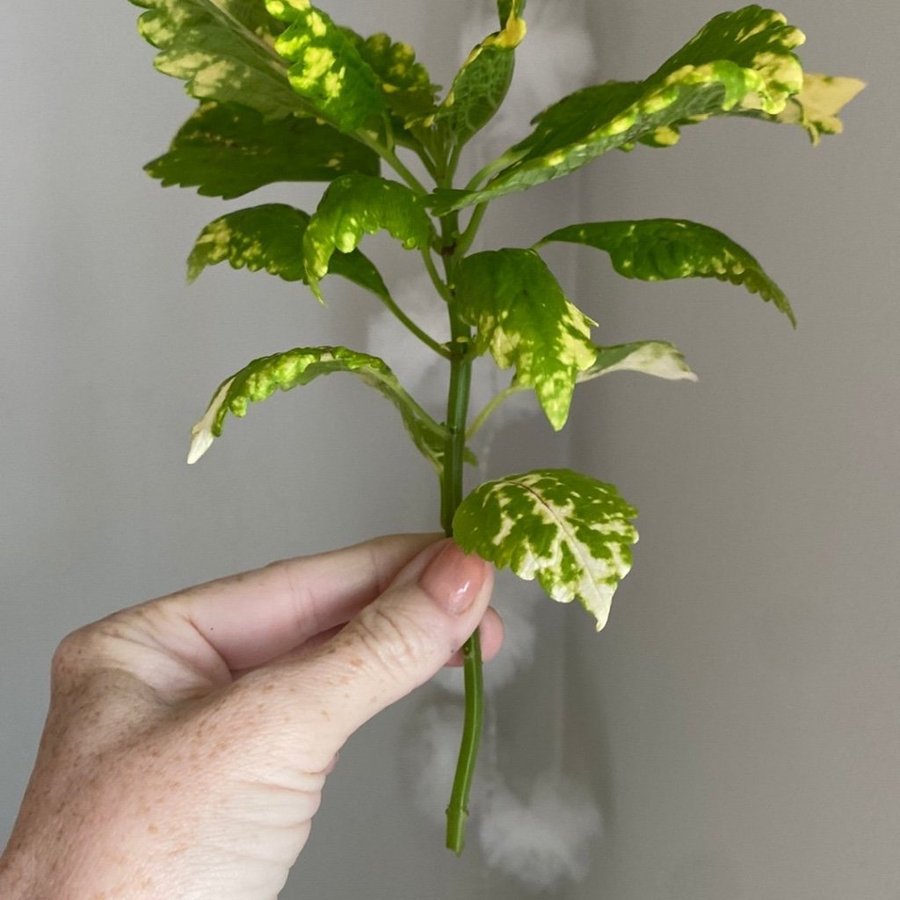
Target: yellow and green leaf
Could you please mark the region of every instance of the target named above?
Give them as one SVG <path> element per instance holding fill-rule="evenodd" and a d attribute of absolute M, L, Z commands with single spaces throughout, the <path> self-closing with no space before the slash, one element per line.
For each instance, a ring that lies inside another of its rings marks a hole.
<path fill-rule="evenodd" d="M 455 77 L 448 93 L 438 109 L 434 119 L 443 129 L 446 140 L 457 145 L 463 145 L 492 118 L 506 97 L 513 75 L 515 60 L 515 49 L 526 35 L 526 23 L 520 16 L 522 3 L 508 3 L 506 17 L 501 19 L 502 28 L 488 36 L 473 49 Z"/>
<path fill-rule="evenodd" d="M 406 42 L 394 42 L 387 34 L 377 33 L 365 39 L 347 30 L 361 57 L 375 72 L 387 107 L 396 116 L 401 128 L 410 128 L 434 113 L 439 87 L 433 83 L 425 66 L 417 61 L 415 50 Z"/>
<path fill-rule="evenodd" d="M 479 354 L 489 351 L 500 368 L 515 367 L 517 384 L 533 387 L 550 424 L 558 431 L 565 425 L 577 376 L 595 363 L 597 352 L 590 340 L 592 321 L 568 300 L 553 274 L 534 250 L 504 249 L 478 253 L 466 258 L 459 267 L 456 286 L 458 309 L 463 319 L 476 328 L 475 349 Z"/>
<path fill-rule="evenodd" d="M 804 76 L 795 51 L 805 37 L 778 12 L 754 5 L 716 16 L 692 40 L 646 80 L 638 82 L 612 82 L 583 89 L 564 98 L 535 118 L 535 131 L 504 154 L 497 165 L 500 170 L 481 190 L 437 194 L 434 208 L 441 213 L 479 203 L 569 174 L 612 149 L 630 149 L 640 142 L 666 147 L 678 142 L 681 127 L 719 115 L 758 113 L 773 117 L 782 114 L 790 98 L 801 91 Z"/>
<path fill-rule="evenodd" d="M 499 21 L 502 28 L 506 25 L 511 17 L 520 17 L 525 10 L 526 0 L 498 0 L 497 5 Z"/>
<path fill-rule="evenodd" d="M 275 51 L 274 44 L 283 26 L 270 15 L 260 0 L 130 0 L 133 4 L 146 10 L 139 18 L 139 30 L 143 37 L 159 50 L 155 60 L 156 68 L 163 73 L 185 81 L 187 91 L 197 99 L 239 103 L 256 110 L 268 118 L 278 118 L 297 113 L 308 112 L 308 108 L 290 88 L 286 64 Z"/>
<path fill-rule="evenodd" d="M 296 349 L 257 359 L 222 383 L 215 393 L 204 415 L 193 428 L 188 463 L 192 464 L 202 457 L 215 439 L 221 435 L 225 419 L 229 413 L 237 417 L 245 416 L 250 404 L 266 400 L 277 391 L 287 391 L 310 382 L 320 376 L 341 372 L 353 374 L 385 396 L 397 409 L 417 448 L 441 472 L 447 431 L 424 411 L 403 388 L 392 371 L 380 358 L 341 347 L 313 347 Z"/>
<path fill-rule="evenodd" d="M 464 499 L 453 520 L 453 536 L 465 552 L 475 553 L 500 567 L 507 567 L 526 581 L 536 578 L 551 598 L 565 604 L 577 598 L 595 618 L 598 631 L 606 624 L 614 591 L 633 565 L 631 547 L 639 538 L 632 521 L 638 512 L 620 496 L 614 486 L 567 469 L 548 469 L 513 475 L 481 485 Z"/>
<path fill-rule="evenodd" d="M 318 282 L 329 270 L 335 250 L 345 254 L 353 251 L 364 235 L 386 230 L 407 249 L 426 249 L 436 238 L 433 224 L 420 197 L 402 183 L 361 175 L 347 175 L 333 182 L 325 192 L 303 238 L 303 251 L 307 276 L 311 288 L 319 297 Z"/>
<path fill-rule="evenodd" d="M 770 301 L 796 325 L 795 316 L 785 295 L 752 255 L 721 232 L 708 226 L 684 220 L 668 219 L 641 220 L 588 223 L 564 227 L 543 238 L 538 245 L 558 241 L 582 244 L 607 252 L 616 271 L 623 276 L 648 281 L 657 281 L 696 277 L 713 278 L 745 287 L 749 292 L 757 294 L 765 301 Z"/>
<path fill-rule="evenodd" d="M 275 182 L 328 182 L 353 171 L 375 176 L 379 170 L 379 159 L 373 151 L 329 126 L 313 119 L 290 116 L 275 120 L 267 120 L 256 110 L 236 104 L 207 102 L 201 105 L 176 134 L 168 152 L 147 165 L 146 170 L 151 176 L 160 179 L 163 185 L 197 186 L 200 194 L 231 199 Z"/>
<path fill-rule="evenodd" d="M 193 282 L 206 267 L 227 261 L 234 269 L 262 270 L 288 281 L 307 281 L 302 248 L 310 216 L 303 211 L 284 204 L 267 204 L 225 214 L 205 227 L 197 239 L 188 261 L 188 279 Z M 380 274 L 372 262 L 357 249 L 347 254 L 341 254 L 334 260 L 329 270 L 386 300 L 390 296 Z"/>
<path fill-rule="evenodd" d="M 817 145 L 823 135 L 834 135 L 843 133 L 843 124 L 838 116 L 845 105 L 865 88 L 865 82 L 851 77 L 833 76 L 806 72 L 800 93 L 792 96 L 782 112 L 772 115 L 754 111 L 749 114 L 780 123 L 800 125 L 807 133 L 812 143 Z"/>
<path fill-rule="evenodd" d="M 288 75 L 290 86 L 317 114 L 345 132 L 355 132 L 371 120 L 379 118 L 386 109 L 385 98 L 380 88 L 378 76 L 360 54 L 351 35 L 334 23 L 328 14 L 304 0 L 264 0 L 268 13 L 288 26 L 275 40 L 275 51 L 290 64 Z"/>

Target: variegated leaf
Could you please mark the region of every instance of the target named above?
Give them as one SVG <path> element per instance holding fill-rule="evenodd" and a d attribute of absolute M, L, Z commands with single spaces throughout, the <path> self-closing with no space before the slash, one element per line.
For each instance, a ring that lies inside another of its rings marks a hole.
<path fill-rule="evenodd" d="M 464 499 L 453 520 L 453 537 L 464 551 L 476 554 L 500 567 L 508 567 L 526 581 L 536 578 L 551 598 L 565 604 L 577 598 L 597 620 L 597 630 L 604 628 L 618 582 L 629 572 L 632 564 L 631 546 L 639 539 L 631 520 L 638 512 L 622 499 L 615 487 L 574 471 L 549 469 L 509 476 L 483 484 Z"/>
<path fill-rule="evenodd" d="M 525 21 L 518 16 L 520 3 L 512 4 L 500 30 L 491 34 L 474 48 L 455 77 L 447 96 L 441 104 L 434 118 L 444 128 L 447 139 L 458 145 L 464 144 L 492 118 L 506 97 L 512 78 L 515 61 L 515 50 L 526 34 Z"/>
<path fill-rule="evenodd" d="M 521 16 L 525 9 L 526 5 L 526 0 L 498 0 L 497 4 L 499 20 L 501 27 L 505 26 L 509 20 L 511 15 L 517 17 Z"/>
<path fill-rule="evenodd" d="M 722 233 L 711 227 L 688 221 L 671 219 L 642 220 L 588 223 L 569 226 L 551 233 L 540 241 L 540 245 L 558 241 L 583 244 L 607 252 L 616 271 L 623 276 L 648 281 L 656 281 L 696 277 L 713 278 L 743 286 L 752 293 L 757 293 L 765 301 L 770 301 L 796 325 L 796 319 L 786 296 L 751 254 Z"/>
<path fill-rule="evenodd" d="M 457 273 L 457 299 L 461 316 L 477 329 L 475 350 L 481 354 L 489 350 L 500 368 L 515 367 L 518 383 L 533 386 L 550 424 L 559 431 L 565 424 L 577 375 L 591 367 L 596 360 L 596 351 L 590 340 L 590 329 L 594 323 L 570 302 L 550 270 L 533 250 L 505 249 L 474 254 L 463 261 Z"/>
<path fill-rule="evenodd" d="M 417 448 L 440 471 L 442 467 L 447 431 L 424 411 L 402 387 L 391 369 L 379 358 L 340 347 L 295 348 L 296 349 L 255 360 L 220 385 L 204 415 L 193 428 L 188 463 L 192 464 L 202 457 L 222 431 L 225 418 L 229 412 L 238 417 L 245 416 L 250 403 L 265 400 L 278 390 L 286 391 L 309 382 L 320 376 L 338 372 L 355 374 L 390 400 L 398 410 Z"/>
<path fill-rule="evenodd" d="M 431 82 L 430 76 L 424 65 L 417 61 L 414 49 L 406 42 L 395 42 L 386 34 L 380 33 L 364 38 L 349 32 L 362 59 L 372 68 L 379 80 L 380 86 L 386 105 L 404 127 L 427 118 L 434 112 L 439 87 Z"/>
<path fill-rule="evenodd" d="M 310 218 L 304 211 L 282 204 L 267 204 L 226 214 L 205 227 L 196 241 L 188 261 L 188 279 L 192 282 L 207 267 L 227 260 L 234 269 L 247 268 L 252 271 L 264 270 L 287 281 L 306 281 L 302 249 L 303 240 Z M 345 278 L 384 299 L 389 299 L 389 293 L 378 270 L 360 251 L 354 250 L 333 260 L 331 272 Z"/>
<path fill-rule="evenodd" d="M 480 190 L 436 194 L 435 209 L 440 214 L 533 186 L 566 175 L 612 149 L 630 149 L 638 140 L 665 147 L 677 142 L 681 125 L 701 121 L 715 115 L 760 110 L 773 116 L 782 112 L 790 96 L 800 91 L 804 74 L 793 50 L 805 40 L 801 32 L 787 23 L 783 14 L 754 5 L 716 16 L 680 51 L 644 82 L 610 83 L 587 88 L 563 99 L 537 117 L 535 131 L 500 158 L 505 167 Z"/>
<path fill-rule="evenodd" d="M 235 104 L 203 103 L 177 133 L 168 152 L 147 165 L 145 170 L 153 177 L 161 179 L 163 185 L 197 186 L 200 194 L 231 199 L 275 182 L 331 181 L 344 174 L 354 172 L 375 175 L 379 172 L 379 159 L 373 151 L 329 126 L 310 118 L 289 117 L 267 122 L 258 111 Z"/>
<path fill-rule="evenodd" d="M 189 93 L 198 99 L 237 103 L 256 110 L 268 118 L 279 118 L 308 109 L 290 87 L 286 65 L 274 50 L 274 43 L 283 26 L 268 14 L 263 4 L 257 0 L 130 0 L 137 6 L 147 10 L 139 18 L 139 29 L 143 37 L 159 50 L 155 60 L 156 67 L 163 73 L 184 80 Z"/>
<path fill-rule="evenodd" d="M 265 0 L 266 8 L 271 15 L 289 26 L 274 42 L 278 54 L 290 63 L 289 84 L 319 115 L 346 132 L 352 133 L 387 110 L 377 75 L 356 49 L 354 38 L 334 23 L 328 14 L 312 5 L 308 0 Z"/>
<path fill-rule="evenodd" d="M 333 181 L 323 196 L 304 236 L 303 245 L 306 272 L 311 288 L 319 297 L 318 282 L 328 272 L 334 252 L 349 253 L 356 248 L 364 234 L 386 230 L 407 249 L 427 248 L 436 237 L 432 222 L 420 198 L 404 185 L 384 179 L 359 175 L 350 175 Z"/>
<path fill-rule="evenodd" d="M 578 381 L 583 382 L 617 371 L 635 371 L 668 380 L 684 380 L 696 382 L 697 377 L 687 364 L 682 353 L 671 343 L 660 341 L 643 341 L 597 348 L 597 357 L 595 362 L 590 368 L 579 374 Z"/>
<path fill-rule="evenodd" d="M 845 105 L 865 88 L 865 83 L 859 79 L 805 72 L 803 82 L 803 87 L 799 94 L 792 96 L 781 113 L 770 115 L 755 110 L 749 114 L 781 123 L 799 125 L 804 128 L 813 144 L 818 144 L 822 136 L 842 133 L 844 127 L 838 115 Z"/>

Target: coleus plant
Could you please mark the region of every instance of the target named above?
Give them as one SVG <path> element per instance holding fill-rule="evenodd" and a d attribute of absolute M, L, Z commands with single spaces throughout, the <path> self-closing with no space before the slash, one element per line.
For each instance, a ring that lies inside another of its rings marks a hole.
<path fill-rule="evenodd" d="M 581 222 L 547 233 L 532 245 L 470 252 L 490 202 L 567 175 L 612 150 L 673 146 L 684 127 L 723 115 L 800 125 L 813 141 L 842 129 L 836 113 L 862 86 L 861 81 L 804 73 L 795 51 L 805 37 L 778 12 L 753 5 L 718 15 L 656 71 L 643 81 L 605 82 L 568 94 L 535 117 L 532 131 L 461 185 L 456 180 L 462 152 L 501 107 L 512 79 L 517 46 L 526 36 L 525 0 L 497 0 L 499 26 L 471 51 L 443 96 L 410 46 L 379 33 L 365 38 L 305 0 L 132 0 L 143 9 L 139 32 L 158 49 L 156 68 L 182 80 L 199 105 L 164 154 L 146 167 L 164 185 L 196 187 L 200 194 L 232 199 L 275 182 L 328 182 L 313 213 L 275 202 L 224 214 L 203 229 L 188 259 L 189 279 L 221 261 L 305 284 L 320 301 L 326 276 L 341 275 L 374 296 L 447 365 L 447 407 L 443 422 L 433 418 L 405 389 L 384 359 L 343 347 L 296 347 L 253 361 L 221 384 L 194 430 L 188 462 L 199 460 L 222 430 L 228 414 L 244 417 L 250 404 L 334 372 L 353 373 L 392 402 L 415 445 L 439 475 L 441 525 L 464 549 L 540 584 L 558 602 L 580 601 L 603 628 L 618 581 L 631 569 L 635 511 L 612 485 L 561 467 L 511 474 L 464 492 L 464 469 L 473 435 L 508 396 L 531 391 L 554 429 L 564 428 L 576 386 L 616 370 L 633 370 L 668 379 L 695 379 L 680 352 L 670 343 L 650 340 L 605 347 L 592 340 L 593 321 L 568 298 L 540 252 L 549 244 L 565 242 L 604 251 L 619 275 L 650 281 L 692 277 L 717 278 L 757 294 L 795 323 L 789 300 L 749 252 L 712 227 L 677 219 Z M 419 255 L 449 320 L 449 342 L 425 332 L 397 302 L 377 266 L 357 248 L 364 236 L 381 230 Z M 462 850 L 469 789 L 481 731 L 483 692 L 478 632 L 464 646 L 466 709 L 459 762 L 447 816 L 447 846 Z M 510 384 L 473 417 L 469 408 L 473 359 L 486 354 L 511 374 Z"/>

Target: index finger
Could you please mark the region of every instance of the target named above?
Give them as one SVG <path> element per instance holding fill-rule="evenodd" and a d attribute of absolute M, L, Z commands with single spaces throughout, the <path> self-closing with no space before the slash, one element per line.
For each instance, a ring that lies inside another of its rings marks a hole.
<path fill-rule="evenodd" d="M 361 609 L 381 594 L 403 567 L 421 551 L 441 537 L 437 534 L 405 534 L 381 537 L 346 548 L 312 556 L 279 561 L 263 568 L 197 586 L 154 602 L 169 606 L 168 610 L 190 625 L 233 672 L 259 666 L 299 646 L 316 634 L 346 623 Z"/>

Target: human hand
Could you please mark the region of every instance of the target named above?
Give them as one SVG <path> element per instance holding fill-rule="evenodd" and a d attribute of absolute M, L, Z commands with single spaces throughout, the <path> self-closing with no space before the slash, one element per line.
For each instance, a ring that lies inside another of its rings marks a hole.
<path fill-rule="evenodd" d="M 503 634 L 498 616 L 487 608 L 493 577 L 488 564 L 431 535 L 391 536 L 322 555 L 286 561 L 124 610 L 67 636 L 54 656 L 50 709 L 37 760 L 10 843 L 0 861 L 0 895 L 7 900 L 83 900 L 178 897 L 253 900 L 276 897 L 307 838 L 326 777 L 341 746 L 360 725 L 459 658 L 458 650 L 480 622 L 485 657 L 495 654 Z"/>

